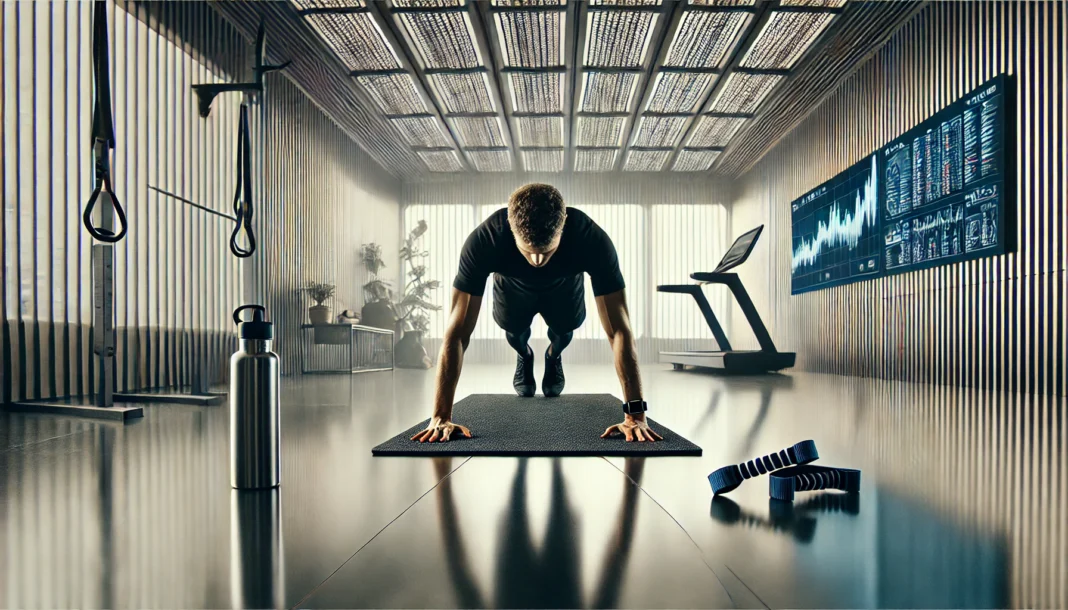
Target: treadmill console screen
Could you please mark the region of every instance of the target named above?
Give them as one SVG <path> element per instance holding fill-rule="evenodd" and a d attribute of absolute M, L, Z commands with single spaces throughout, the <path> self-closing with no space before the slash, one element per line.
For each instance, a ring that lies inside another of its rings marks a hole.
<path fill-rule="evenodd" d="M 718 273 L 724 272 L 741 264 L 747 259 L 753 248 L 764 226 L 762 225 L 745 233 L 738 237 L 734 243 L 721 260 L 714 272 Z"/>

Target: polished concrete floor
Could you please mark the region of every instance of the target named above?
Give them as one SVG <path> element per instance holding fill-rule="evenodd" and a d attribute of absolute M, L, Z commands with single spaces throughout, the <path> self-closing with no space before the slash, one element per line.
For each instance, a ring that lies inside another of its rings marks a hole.
<path fill-rule="evenodd" d="M 704 447 L 702 458 L 372 458 L 370 448 L 427 415 L 433 374 L 409 371 L 283 379 L 283 486 L 275 492 L 238 493 L 228 488 L 227 407 L 149 406 L 143 420 L 124 425 L 35 415 L 0 414 L 0 608 L 434 607 L 869 608 L 1068 607 L 1068 477 L 1064 399 L 1041 399 L 883 381 L 798 373 L 768 377 L 723 377 L 649 364 L 643 368 L 653 417 Z M 747 459 L 808 438 L 816 439 L 823 463 L 863 469 L 863 488 L 858 497 L 831 492 L 801 493 L 792 505 L 768 501 L 766 478 L 747 483 L 726 498 L 713 500 L 705 476 L 718 466 Z M 468 366 L 459 393 L 510 392 L 511 366 Z M 568 392 L 619 393 L 611 366 L 569 366 Z"/>

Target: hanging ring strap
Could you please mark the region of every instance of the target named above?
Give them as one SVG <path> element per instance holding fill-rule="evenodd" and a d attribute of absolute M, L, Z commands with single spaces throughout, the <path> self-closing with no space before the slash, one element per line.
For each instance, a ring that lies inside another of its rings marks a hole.
<path fill-rule="evenodd" d="M 127 231 L 127 223 L 124 211 L 112 188 L 110 172 L 109 151 L 114 149 L 115 139 L 111 103 L 109 72 L 108 39 L 106 0 L 96 0 L 94 8 L 94 22 L 92 46 L 94 77 L 94 107 L 91 131 L 93 147 L 95 188 L 83 212 L 83 223 L 86 229 L 93 238 L 108 243 L 115 243 L 122 239 Z M 107 198 L 108 204 L 112 206 L 119 226 L 118 233 L 109 228 L 95 227 L 92 222 L 92 214 L 102 194 Z"/>
<path fill-rule="evenodd" d="M 238 182 L 234 198 L 233 207 L 237 222 L 236 226 L 230 238 L 230 249 L 235 256 L 241 258 L 248 258 L 256 251 L 256 242 L 252 227 L 253 211 L 252 177 L 251 172 L 251 151 L 248 114 L 248 108 L 247 104 L 241 104 L 237 146 L 238 151 L 237 162 Z M 244 248 L 238 244 L 238 237 L 243 228 L 248 238 L 248 249 Z"/>

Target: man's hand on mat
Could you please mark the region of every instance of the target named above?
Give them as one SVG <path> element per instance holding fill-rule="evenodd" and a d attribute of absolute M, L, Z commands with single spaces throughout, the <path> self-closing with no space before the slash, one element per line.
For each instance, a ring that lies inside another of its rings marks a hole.
<path fill-rule="evenodd" d="M 439 417 L 433 417 L 425 430 L 413 436 L 410 440 L 417 440 L 420 442 L 445 442 L 451 439 L 453 432 L 457 430 L 468 438 L 472 436 L 470 430 L 463 426 Z"/>
<path fill-rule="evenodd" d="M 626 415 L 623 422 L 609 427 L 600 438 L 610 438 L 619 434 L 623 434 L 628 442 L 634 441 L 636 439 L 640 442 L 653 442 L 664 439 L 649 426 L 643 415 L 638 418 L 628 415 Z"/>

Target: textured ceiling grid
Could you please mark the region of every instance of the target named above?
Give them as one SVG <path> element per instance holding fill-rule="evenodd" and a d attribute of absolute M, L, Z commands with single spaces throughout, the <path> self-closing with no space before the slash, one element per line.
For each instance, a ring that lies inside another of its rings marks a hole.
<path fill-rule="evenodd" d="M 673 113 L 692 113 L 697 110 L 714 79 L 714 75 L 705 73 L 659 72 L 656 77 L 650 101 L 646 110 L 650 112 Z"/>
<path fill-rule="evenodd" d="M 564 75 L 560 73 L 513 73 L 509 75 L 512 93 L 512 102 L 514 111 L 520 113 L 549 114 L 563 112 L 563 103 Z"/>
<path fill-rule="evenodd" d="M 619 151 L 618 149 L 611 149 L 591 150 L 577 149 L 575 152 L 575 172 L 608 172 L 614 169 Z"/>
<path fill-rule="evenodd" d="M 398 15 L 408 32 L 422 61 L 424 68 L 456 69 L 463 68 L 474 68 L 482 65 L 473 41 L 473 33 L 469 17 L 466 13 L 451 11 L 427 11 L 425 12 L 402 13 Z"/>
<path fill-rule="evenodd" d="M 399 131 L 409 145 L 415 147 L 451 147 L 453 143 L 450 138 L 443 133 L 436 118 L 428 116 L 414 117 L 394 118 L 390 121 Z"/>
<path fill-rule="evenodd" d="M 483 172 L 508 172 L 513 170 L 513 158 L 510 151 L 504 150 L 483 151 L 466 151 L 467 157 L 476 171 Z"/>
<path fill-rule="evenodd" d="M 665 61 L 666 66 L 693 68 L 716 68 L 720 67 L 729 51 L 734 48 L 744 27 L 749 20 L 749 14 L 742 12 L 720 12 L 704 10 L 689 10 L 684 12 Z"/>
<path fill-rule="evenodd" d="M 563 50 L 562 29 L 563 13 L 556 11 L 507 11 L 495 13 L 496 28 L 504 58 L 505 65 L 511 67 L 550 67 L 563 65 Z"/>
<path fill-rule="evenodd" d="M 377 75 L 357 76 L 356 81 L 365 88 L 370 96 L 381 109 L 384 114 L 391 115 L 407 115 L 427 113 L 428 109 L 415 86 L 410 75 L 406 74 L 389 74 L 387 75 Z"/>
<path fill-rule="evenodd" d="M 429 169 L 433 172 L 445 172 L 450 173 L 464 171 L 464 166 L 455 150 L 447 151 L 421 151 L 417 153 Z"/>
<path fill-rule="evenodd" d="M 762 30 L 741 62 L 740 67 L 766 69 L 791 69 L 812 43 L 830 23 L 835 16 L 830 13 L 811 13 L 774 11 Z"/>
<path fill-rule="evenodd" d="M 753 74 L 734 72 L 727 77 L 725 84 L 711 104 L 709 111 L 727 113 L 753 113 L 765 98 L 784 76 L 769 74 Z"/>
<path fill-rule="evenodd" d="M 505 147 L 506 143 L 503 136 L 499 117 L 454 117 L 450 119 L 464 148 L 471 147 Z"/>
<path fill-rule="evenodd" d="M 668 150 L 661 151 L 639 150 L 631 149 L 628 153 L 622 169 L 625 171 L 657 172 L 662 170 L 666 164 L 670 156 L 672 151 Z"/>
<path fill-rule="evenodd" d="M 398 59 L 386 42 L 380 30 L 367 13 L 350 13 L 346 14 L 311 14 L 306 17 L 307 21 L 350 70 L 380 70 L 395 69 L 400 67 Z"/>
<path fill-rule="evenodd" d="M 353 8 L 366 6 L 362 0 L 291 0 L 292 4 L 299 10 L 329 9 L 340 8 Z"/>
<path fill-rule="evenodd" d="M 644 116 L 639 119 L 637 131 L 632 145 L 638 147 L 663 148 L 672 148 L 676 147 L 683 135 L 687 122 L 687 118 L 680 117 Z"/>
<path fill-rule="evenodd" d="M 875 6 L 852 10 L 845 0 L 687 0 L 666 5 L 659 0 L 594 0 L 568 8 L 567 0 L 490 0 L 482 6 L 469 0 L 391 0 L 370 5 L 362 0 L 289 0 L 299 16 L 338 57 L 373 104 L 431 171 L 461 171 L 467 165 L 478 171 L 647 171 L 720 172 L 728 159 L 735 168 L 734 150 L 754 150 L 746 140 L 759 120 L 762 134 L 793 119 L 773 114 L 766 106 L 798 113 L 798 105 L 779 101 L 799 99 L 798 82 L 824 58 L 804 59 L 817 42 L 837 58 L 850 58 L 884 36 L 875 29 L 854 27 L 852 38 L 832 42 L 842 28 L 835 24 L 839 13 L 904 14 L 904 8 Z M 569 145 L 575 149 L 567 167 Z"/>
<path fill-rule="evenodd" d="M 530 149 L 520 151 L 525 169 L 529 172 L 558 172 L 563 171 L 565 155 L 563 149 Z"/>
<path fill-rule="evenodd" d="M 584 66 L 603 67 L 636 68 L 641 67 L 658 14 L 650 11 L 620 10 L 606 10 L 589 11 L 584 60 Z"/>
<path fill-rule="evenodd" d="M 514 120 L 518 128 L 519 134 L 519 145 L 524 147 L 557 148 L 563 146 L 563 117 L 516 117 Z"/>
<path fill-rule="evenodd" d="M 700 172 L 707 171 L 722 152 L 715 150 L 692 150 L 684 149 L 678 153 L 672 171 L 693 172 Z"/>
<path fill-rule="evenodd" d="M 584 72 L 582 81 L 580 111 L 590 113 L 621 113 L 630 111 L 631 102 L 638 80 L 638 74 L 632 73 Z"/>
<path fill-rule="evenodd" d="M 486 73 L 468 73 L 466 74 L 432 74 L 427 77 L 436 94 L 448 113 L 477 112 L 496 112 L 488 86 Z"/>
<path fill-rule="evenodd" d="M 701 116 L 697 123 L 686 146 L 697 147 L 719 147 L 726 146 L 733 136 L 747 123 L 748 119 L 740 118 L 705 116 Z"/>
<path fill-rule="evenodd" d="M 622 133 L 625 123 L 625 117 L 613 117 L 579 116 L 577 124 L 577 131 L 576 146 L 605 147 L 619 147 L 622 143 Z"/>

